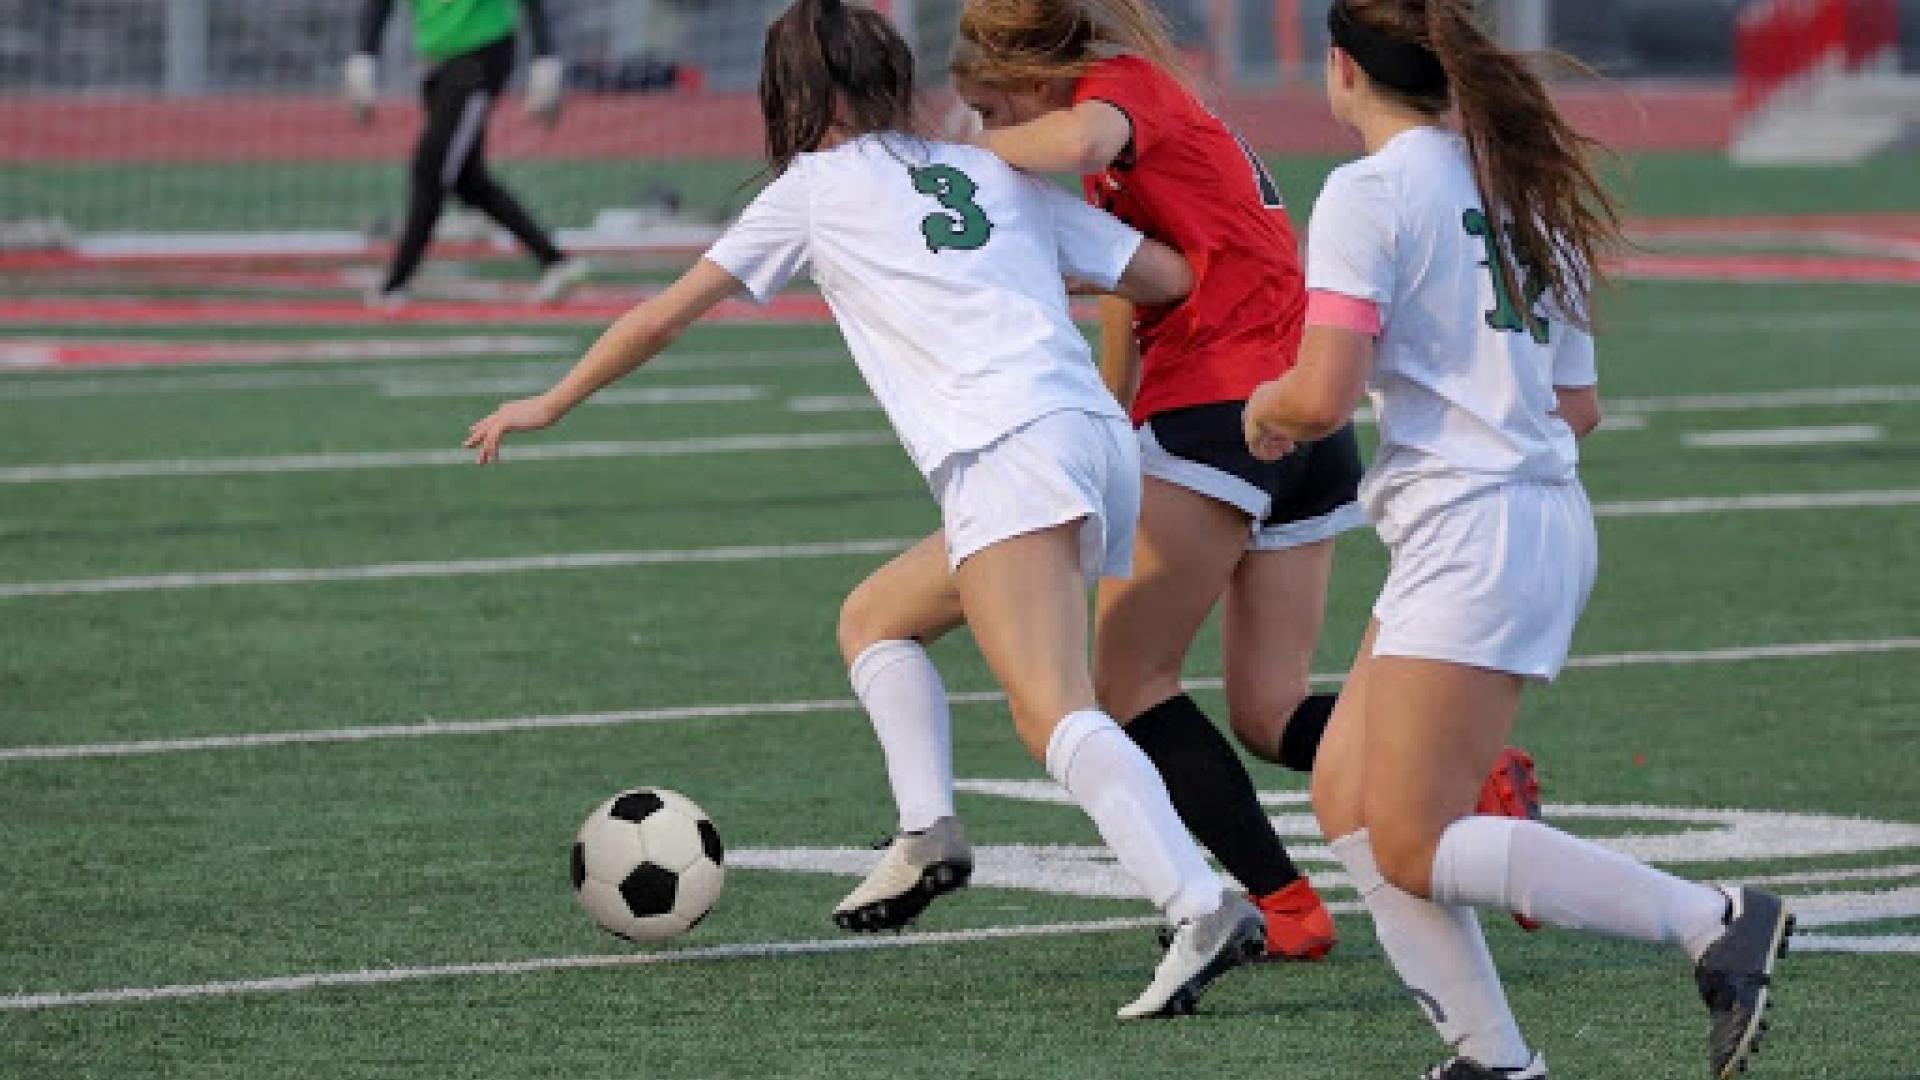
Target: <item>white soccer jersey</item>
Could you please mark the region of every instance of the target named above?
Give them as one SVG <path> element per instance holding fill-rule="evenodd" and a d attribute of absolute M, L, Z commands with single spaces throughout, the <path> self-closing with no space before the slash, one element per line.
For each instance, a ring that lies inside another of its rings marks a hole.
<path fill-rule="evenodd" d="M 1591 386 L 1597 381 L 1593 338 L 1545 300 L 1535 299 L 1547 340 L 1541 342 L 1514 305 L 1526 302 L 1525 281 L 1507 287 L 1492 253 L 1493 233 L 1462 139 L 1435 127 L 1403 132 L 1373 155 L 1339 169 L 1330 177 L 1311 217 L 1308 250 L 1307 286 L 1377 304 L 1382 323 L 1369 390 L 1378 416 L 1381 443 L 1361 493 L 1371 516 L 1379 522 L 1387 501 L 1414 477 L 1455 481 L 1427 487 L 1428 496 L 1443 498 L 1510 480 L 1560 481 L 1574 478 L 1578 457 L 1575 435 L 1555 413 L 1554 386 Z"/>
<path fill-rule="evenodd" d="M 761 193 L 706 255 L 764 303 L 804 266 L 810 268 L 868 384 L 918 468 L 929 474 L 953 453 L 983 448 L 1031 420 L 1065 409 L 1123 418 L 1095 369 L 1087 342 L 1070 317 L 1063 275 L 1112 289 L 1142 242 L 1140 233 L 1047 183 L 1016 172 L 992 154 L 975 148 L 890 135 L 862 137 L 830 150 L 801 155 Z"/>

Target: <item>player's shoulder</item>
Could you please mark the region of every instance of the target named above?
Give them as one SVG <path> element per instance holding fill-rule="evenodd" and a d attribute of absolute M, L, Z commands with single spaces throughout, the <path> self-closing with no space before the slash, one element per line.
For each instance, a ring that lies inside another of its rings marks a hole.
<path fill-rule="evenodd" d="M 1095 61 L 1079 77 L 1075 84 L 1073 100 L 1076 104 L 1089 100 L 1119 97 L 1126 99 L 1145 98 L 1162 98 L 1184 89 L 1179 79 L 1148 58 L 1131 52 L 1120 52 Z"/>
<path fill-rule="evenodd" d="M 1377 153 L 1340 166 L 1330 172 L 1317 201 L 1317 207 L 1323 208 L 1350 203 L 1377 203 L 1393 201 L 1399 186 L 1401 171 L 1395 162 L 1384 160 Z"/>
<path fill-rule="evenodd" d="M 983 198 L 998 194 L 1014 197 L 1041 197 L 1050 186 L 1045 179 L 1018 170 L 990 151 L 970 144 L 930 141 L 923 144 L 916 160 L 916 167 L 945 166 L 963 173 L 979 188 Z"/>

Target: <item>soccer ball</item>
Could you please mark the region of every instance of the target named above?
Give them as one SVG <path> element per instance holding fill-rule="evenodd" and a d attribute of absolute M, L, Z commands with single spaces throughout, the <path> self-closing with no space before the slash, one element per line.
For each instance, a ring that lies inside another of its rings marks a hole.
<path fill-rule="evenodd" d="M 670 790 L 645 788 L 619 792 L 592 811 L 581 827 L 571 851 L 571 879 L 577 897 L 594 921 L 609 932 L 633 942 L 660 942 L 687 932 L 704 918 L 718 898 L 724 879 L 722 842 L 711 820 L 694 802 Z"/>

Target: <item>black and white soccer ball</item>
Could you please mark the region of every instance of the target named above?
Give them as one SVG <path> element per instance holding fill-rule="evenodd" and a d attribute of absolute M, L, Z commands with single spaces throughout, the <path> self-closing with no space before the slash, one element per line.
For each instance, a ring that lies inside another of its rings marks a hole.
<path fill-rule="evenodd" d="M 594 921 L 611 933 L 634 942 L 659 942 L 683 934 L 699 923 L 712 908 L 724 884 L 723 848 L 718 832 L 705 812 L 685 796 L 666 789 L 646 788 L 619 792 L 588 814 L 571 849 L 571 879 L 577 897 Z"/>

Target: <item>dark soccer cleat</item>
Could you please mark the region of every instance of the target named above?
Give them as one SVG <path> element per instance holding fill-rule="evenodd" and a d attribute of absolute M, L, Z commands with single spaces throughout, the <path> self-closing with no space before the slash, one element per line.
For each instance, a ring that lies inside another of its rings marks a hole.
<path fill-rule="evenodd" d="M 1228 893 L 1216 911 L 1198 919 L 1182 922 L 1176 927 L 1148 988 L 1134 1001 L 1117 1011 L 1120 1019 L 1168 1018 L 1193 1014 L 1204 989 L 1230 969 L 1257 960 L 1266 949 L 1265 924 L 1259 910 L 1238 893 Z"/>
<path fill-rule="evenodd" d="M 1527 1064 L 1518 1068 L 1510 1069 L 1488 1067 L 1465 1057 L 1456 1057 L 1431 1069 L 1422 1075 L 1421 1080 L 1546 1080 L 1548 1074 L 1544 1058 L 1536 1052 Z"/>
<path fill-rule="evenodd" d="M 1475 806 L 1475 814 L 1538 821 L 1542 819 L 1538 779 L 1534 761 L 1528 753 L 1515 747 L 1506 747 L 1501 752 L 1483 786 Z M 1525 931 L 1532 932 L 1542 928 L 1539 922 L 1516 912 L 1512 916 L 1517 925 Z"/>
<path fill-rule="evenodd" d="M 941 818 L 924 831 L 897 836 L 887 846 L 878 864 L 865 880 L 834 909 L 833 919 L 844 930 L 863 932 L 900 929 L 911 923 L 935 898 L 967 886 L 973 869 L 973 855 L 957 818 Z"/>
<path fill-rule="evenodd" d="M 1696 983 L 1710 1013 L 1710 1074 L 1717 1080 L 1730 1080 L 1747 1069 L 1768 1027 L 1766 1018 L 1772 971 L 1777 960 L 1785 955 L 1795 922 L 1778 896 L 1758 889 L 1743 887 L 1725 890 L 1730 904 L 1726 932 L 1704 953 L 1695 968 Z"/>

